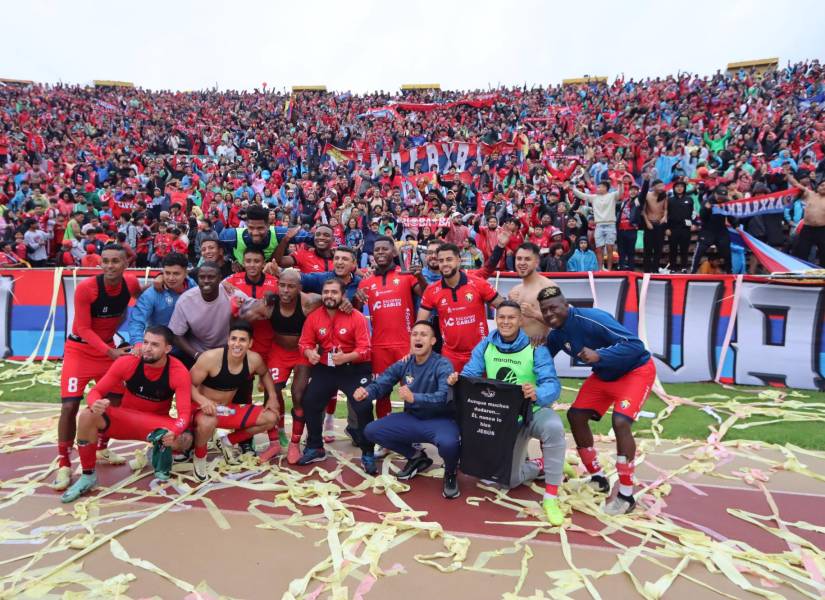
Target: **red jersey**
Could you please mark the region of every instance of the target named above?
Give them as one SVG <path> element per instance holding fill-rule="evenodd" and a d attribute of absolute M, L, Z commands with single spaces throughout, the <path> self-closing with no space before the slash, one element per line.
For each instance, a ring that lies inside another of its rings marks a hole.
<path fill-rule="evenodd" d="M 174 435 L 179 435 L 189 426 L 191 415 L 191 379 L 188 369 L 176 358 L 167 355 L 166 365 L 160 366 L 145 363 L 140 356 L 126 355 L 116 360 L 87 396 L 87 402 L 89 406 L 113 392 L 123 394 L 120 407 L 152 414 L 168 416 L 174 396 L 177 413 Z"/>
<path fill-rule="evenodd" d="M 368 299 L 368 308 L 371 318 L 373 347 L 401 346 L 409 346 L 411 329 L 415 319 L 413 291 L 418 279 L 408 273 L 402 273 L 398 266 L 383 275 L 376 274 L 362 280 L 357 288 L 364 290 Z"/>
<path fill-rule="evenodd" d="M 486 279 L 475 278 L 462 271 L 457 287 L 449 288 L 443 280 L 429 285 L 422 297 L 421 308 L 430 311 L 437 311 L 445 349 L 456 355 L 469 355 L 474 347 L 488 334 L 486 304 L 494 300 L 499 295 Z"/>
<path fill-rule="evenodd" d="M 318 272 L 327 272 L 333 270 L 333 262 L 332 258 L 325 258 L 318 256 L 314 248 L 309 248 L 299 247 L 291 256 L 295 262 L 295 266 L 303 273 Z"/>
<path fill-rule="evenodd" d="M 102 275 L 80 281 L 76 288 L 74 299 L 74 315 L 72 325 L 72 335 L 80 339 L 87 344 L 89 354 L 107 356 L 107 351 L 113 347 L 112 340 L 124 318 L 131 297 L 138 295 L 141 290 L 140 285 L 133 275 L 124 275 L 122 280 L 114 287 L 106 286 Z"/>
<path fill-rule="evenodd" d="M 337 309 L 331 318 L 325 307 L 321 306 L 310 313 L 306 319 L 299 342 L 299 350 L 303 356 L 307 349 L 314 349 L 318 346 L 318 351 L 321 356 L 320 364 L 328 364 L 328 356 L 331 351 L 340 352 L 357 352 L 359 356 L 353 363 L 367 362 L 371 359 L 370 340 L 366 319 L 362 313 L 355 311 L 348 315 Z"/>
<path fill-rule="evenodd" d="M 100 254 L 86 254 L 81 260 L 81 267 L 90 267 L 92 268 L 100 266 L 102 261 Z"/>
<path fill-rule="evenodd" d="M 165 234 L 157 233 L 154 237 L 154 253 L 159 257 L 165 257 L 170 251 L 172 243 L 172 235 L 167 233 Z"/>
<path fill-rule="evenodd" d="M 253 283 L 243 271 L 231 275 L 225 280 L 251 298 L 262 299 L 266 292 L 278 293 L 278 279 L 271 275 L 263 274 L 262 280 Z M 266 356 L 271 348 L 274 335 L 270 321 L 266 319 L 251 321 L 253 329 L 253 341 L 252 350 Z M 233 297 L 232 311 L 234 316 L 237 316 L 239 307 Z"/>

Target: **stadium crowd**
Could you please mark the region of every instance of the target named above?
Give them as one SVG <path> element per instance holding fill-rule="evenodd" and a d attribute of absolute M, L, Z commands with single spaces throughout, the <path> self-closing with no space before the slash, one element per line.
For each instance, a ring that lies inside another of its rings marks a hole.
<path fill-rule="evenodd" d="M 541 269 L 547 272 L 637 268 L 637 248 L 644 271 L 757 272 L 759 266 L 732 250 L 726 227 L 743 225 L 746 231 L 775 248 L 821 263 L 825 249 L 825 187 L 816 187 L 825 174 L 824 68 L 815 59 L 764 73 L 744 72 L 703 77 L 686 74 L 636 81 L 619 77 L 614 82 L 470 92 L 425 90 L 359 95 L 318 92 L 175 92 L 132 89 L 8 84 L 0 88 L 0 260 L 2 266 L 99 265 L 101 247 L 111 239 L 125 248 L 130 266 L 158 266 L 169 253 L 184 254 L 192 265 L 222 252 L 228 262 L 241 262 L 243 249 L 234 232 L 247 226 L 248 209 L 261 205 L 280 238 L 293 225 L 307 230 L 284 249 L 280 262 L 299 266 L 320 224 L 328 225 L 318 248 L 323 255 L 336 246 L 352 247 L 359 267 L 373 266 L 374 239 L 387 234 L 397 241 L 403 262 L 424 261 L 428 242 L 440 239 L 459 245 L 463 266 L 476 269 L 488 260 L 498 240 L 497 229 L 507 229 L 508 244 L 496 268 L 513 270 L 515 248 L 529 240 L 541 249 Z M 453 166 L 426 176 L 429 164 L 421 159 L 403 174 L 389 154 L 441 141 L 485 144 L 480 160 L 461 173 Z M 804 190 L 785 210 L 738 220 L 713 211 L 714 204 L 785 190 L 792 185 Z M 340 160 L 329 147 L 378 156 L 377 160 Z"/>

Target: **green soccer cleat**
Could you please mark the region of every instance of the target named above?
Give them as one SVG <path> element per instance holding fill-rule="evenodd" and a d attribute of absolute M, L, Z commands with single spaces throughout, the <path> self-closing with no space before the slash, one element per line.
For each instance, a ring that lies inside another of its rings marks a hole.
<path fill-rule="evenodd" d="M 565 516 L 560 507 L 557 498 L 553 497 L 554 498 L 544 498 L 542 505 L 547 521 L 554 526 L 560 526 L 563 524 Z"/>
<path fill-rule="evenodd" d="M 97 482 L 96 475 L 93 473 L 89 474 L 82 474 L 79 479 L 66 490 L 61 497 L 61 501 L 64 503 L 69 503 L 73 502 L 96 486 Z"/>

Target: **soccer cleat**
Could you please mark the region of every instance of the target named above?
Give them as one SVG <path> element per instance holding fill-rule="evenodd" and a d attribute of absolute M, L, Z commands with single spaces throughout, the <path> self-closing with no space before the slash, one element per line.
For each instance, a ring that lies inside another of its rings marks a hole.
<path fill-rule="evenodd" d="M 121 465 L 126 463 L 126 458 L 118 454 L 109 448 L 106 448 L 97 450 L 96 457 L 98 463 L 107 463 L 111 465 Z"/>
<path fill-rule="evenodd" d="M 296 463 L 299 465 L 307 465 L 312 463 L 321 462 L 326 459 L 326 454 L 324 448 L 305 448 L 303 454 Z"/>
<path fill-rule="evenodd" d="M 433 460 L 428 457 L 426 453 L 422 452 L 416 456 L 407 460 L 406 465 L 396 474 L 396 478 L 400 480 L 408 480 L 414 478 L 419 472 L 423 472 L 433 464 Z"/>
<path fill-rule="evenodd" d="M 264 463 L 269 461 L 273 458 L 277 457 L 281 452 L 282 448 L 277 440 L 271 440 L 268 448 L 259 454 L 259 462 Z"/>
<path fill-rule="evenodd" d="M 364 471 L 368 474 L 373 476 L 377 474 L 378 470 L 376 462 L 376 457 L 372 454 L 363 454 L 361 458 L 361 464 Z"/>
<path fill-rule="evenodd" d="M 626 496 L 620 493 L 617 493 L 616 497 L 606 503 L 603 511 L 608 515 L 615 516 L 632 512 L 636 506 L 636 502 L 633 496 Z"/>
<path fill-rule="evenodd" d="M 599 493 L 609 494 L 610 490 L 610 486 L 609 482 L 605 476 L 601 475 L 593 475 L 587 483 L 595 491 Z"/>
<path fill-rule="evenodd" d="M 254 440 L 250 439 L 239 443 L 238 446 L 242 455 L 249 454 L 255 457 L 256 453 L 254 446 L 253 441 Z"/>
<path fill-rule="evenodd" d="M 449 473 L 445 471 L 442 494 L 444 498 L 450 499 L 454 499 L 460 496 L 460 491 L 457 479 L 457 472 Z"/>
<path fill-rule="evenodd" d="M 564 514 L 559 506 L 558 499 L 554 497 L 548 497 L 543 499 L 542 505 L 547 521 L 554 526 L 561 526 L 564 521 Z"/>
<path fill-rule="evenodd" d="M 226 437 L 225 435 L 215 440 L 215 444 L 217 448 L 221 453 L 227 465 L 235 465 L 239 463 L 236 450 Z"/>
<path fill-rule="evenodd" d="M 71 483 L 71 479 L 72 471 L 70 467 L 59 467 L 57 471 L 55 481 L 51 484 L 51 488 L 57 491 L 62 491 L 67 489 Z"/>
<path fill-rule="evenodd" d="M 96 475 L 93 473 L 89 474 L 82 474 L 78 480 L 61 495 L 61 502 L 66 503 L 74 502 L 76 500 L 82 495 L 93 489 L 97 483 Z"/>
<path fill-rule="evenodd" d="M 193 473 L 196 479 L 201 482 L 205 481 L 209 478 L 208 469 L 207 457 L 201 457 L 193 456 L 192 462 L 193 468 Z"/>
<path fill-rule="evenodd" d="M 301 452 L 299 443 L 290 442 L 287 449 L 287 463 L 291 465 L 297 464 L 301 457 Z"/>

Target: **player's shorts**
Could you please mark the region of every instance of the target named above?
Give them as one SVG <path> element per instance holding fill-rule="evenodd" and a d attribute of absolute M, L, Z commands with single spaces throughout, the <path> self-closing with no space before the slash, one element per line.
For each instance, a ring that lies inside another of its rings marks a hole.
<path fill-rule="evenodd" d="M 83 397 L 85 389 L 91 380 L 100 381 L 114 361 L 107 357 L 101 357 L 96 353 L 92 356 L 88 351 L 89 347 L 87 344 L 66 340 L 61 375 L 61 402 L 81 401 Z"/>
<path fill-rule="evenodd" d="M 657 373 L 652 358 L 647 363 L 627 373 L 623 376 L 613 381 L 604 381 L 592 373 L 584 382 L 571 408 L 594 411 L 600 419 L 612 405 L 615 414 L 620 414 L 634 421 L 638 418 L 638 414 L 649 395 Z"/>
<path fill-rule="evenodd" d="M 166 429 L 173 432 L 176 428 L 177 420 L 167 415 L 155 414 L 122 407 L 110 406 L 103 415 L 107 427 L 101 432 L 107 437 L 119 440 L 127 440 L 146 441 L 147 436 L 158 428 Z"/>
<path fill-rule="evenodd" d="M 465 365 L 468 363 L 471 357 L 471 353 L 463 354 L 453 354 L 445 348 L 442 352 L 442 356 L 448 360 L 452 364 L 455 371 L 460 374 Z"/>
<path fill-rule="evenodd" d="M 380 375 L 393 364 L 410 354 L 410 348 L 408 344 L 400 346 L 391 346 L 385 347 L 377 346 L 373 346 L 371 356 L 373 375 Z"/>
<path fill-rule="evenodd" d="M 231 415 L 219 415 L 217 418 L 217 427 L 222 429 L 237 430 L 242 430 L 255 425 L 264 407 L 260 405 L 246 404 L 242 405 L 230 403 L 228 407 L 235 410 L 235 414 Z"/>
<path fill-rule="evenodd" d="M 271 353 L 271 349 L 274 347 L 274 343 L 268 344 L 256 344 L 254 339 L 252 344 L 251 350 L 259 354 L 263 360 L 264 364 L 267 364 Z"/>
<path fill-rule="evenodd" d="M 285 384 L 296 366 L 309 366 L 309 363 L 299 349 L 285 349 L 277 344 L 273 344 L 269 353 L 267 365 L 275 385 L 281 385 Z"/>

